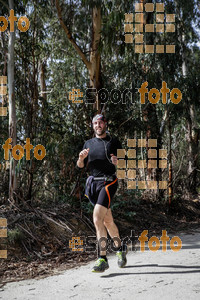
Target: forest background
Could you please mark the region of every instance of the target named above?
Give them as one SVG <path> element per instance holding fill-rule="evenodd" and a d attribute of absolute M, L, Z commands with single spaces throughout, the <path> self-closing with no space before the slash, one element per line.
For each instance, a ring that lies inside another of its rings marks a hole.
<path fill-rule="evenodd" d="M 21 256 L 26 258 L 23 266 L 36 259 L 40 260 L 55 259 L 55 263 L 68 261 L 68 240 L 74 235 L 95 234 L 92 218 L 92 207 L 84 197 L 84 186 L 87 172 L 76 167 L 76 162 L 85 140 L 93 138 L 92 117 L 98 112 L 103 112 L 108 120 L 108 128 L 111 135 L 118 136 L 124 149 L 128 150 L 127 139 L 157 139 L 157 149 L 167 149 L 167 168 L 147 169 L 138 170 L 138 179 L 147 180 L 167 181 L 167 189 L 147 190 L 135 189 L 127 189 L 127 179 L 120 181 L 120 186 L 113 207 L 113 213 L 117 223 L 125 234 L 131 227 L 138 233 L 145 229 L 156 230 L 186 228 L 190 225 L 199 225 L 200 209 L 199 199 L 200 189 L 200 163 L 199 152 L 200 118 L 199 68 L 200 62 L 199 34 L 200 26 L 199 0 L 151 1 L 141 1 L 141 3 L 165 3 L 165 14 L 175 14 L 175 33 L 144 33 L 144 42 L 148 45 L 158 45 L 175 44 L 175 53 L 136 53 L 134 43 L 125 43 L 124 23 L 126 13 L 134 13 L 135 1 L 70 1 L 52 0 L 26 1 L 0 0 L 0 15 L 8 18 L 12 8 L 18 18 L 25 15 L 30 20 L 30 28 L 25 32 L 21 32 L 15 25 L 15 31 L 11 32 L 9 26 L 5 31 L 0 33 L 0 76 L 7 76 L 8 95 L 2 97 L 0 105 L 8 108 L 8 116 L 0 116 L 0 217 L 8 220 L 8 238 L 3 241 L 8 249 L 8 258 L 1 261 L 7 271 L 8 261 L 18 261 Z M 154 88 L 161 90 L 163 80 L 169 89 L 178 88 L 182 94 L 182 99 L 179 104 L 172 103 L 169 98 L 165 105 L 161 100 L 156 104 L 150 103 L 147 98 L 145 104 L 141 104 L 138 90 L 146 80 L 149 89 Z M 26 154 L 21 160 L 16 160 L 10 155 L 9 160 L 5 162 L 3 146 L 8 138 L 12 138 L 12 147 L 18 144 L 25 146 L 27 137 L 35 148 L 39 143 L 46 148 L 46 155 L 41 161 L 35 158 L 32 150 L 30 160 L 26 160 Z M 109 100 L 105 103 L 98 93 L 93 95 L 93 104 L 87 104 L 86 93 L 87 88 L 106 89 L 110 94 L 113 89 L 123 90 L 135 88 L 134 102 L 127 94 L 125 103 L 116 104 Z M 81 89 L 83 103 L 73 103 L 69 96 L 73 89 Z M 144 14 L 143 24 L 155 24 L 155 13 L 148 12 Z M 146 160 L 148 147 L 137 151 L 137 160 Z M 12 277 L 8 271 L 4 281 Z M 11 265 L 18 271 L 19 266 Z M 40 272 L 36 271 L 31 276 Z"/>

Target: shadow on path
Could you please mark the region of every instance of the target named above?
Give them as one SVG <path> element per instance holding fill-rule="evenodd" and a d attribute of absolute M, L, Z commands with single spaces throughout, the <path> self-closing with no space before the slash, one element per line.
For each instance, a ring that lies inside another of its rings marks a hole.
<path fill-rule="evenodd" d="M 164 274 L 179 274 L 200 273 L 200 269 L 200 266 L 191 266 L 173 265 L 165 265 L 151 264 L 149 265 L 141 265 L 127 266 L 122 269 L 126 269 L 135 268 L 150 267 L 154 267 L 171 268 L 190 269 L 191 269 L 191 270 L 181 271 L 165 271 L 157 272 L 159 271 L 146 272 L 142 272 L 124 273 L 112 273 L 108 275 L 102 275 L 101 278 L 109 278 L 118 276 L 131 275 L 141 275 Z M 199 269 L 199 270 L 192 270 L 192 269 Z"/>

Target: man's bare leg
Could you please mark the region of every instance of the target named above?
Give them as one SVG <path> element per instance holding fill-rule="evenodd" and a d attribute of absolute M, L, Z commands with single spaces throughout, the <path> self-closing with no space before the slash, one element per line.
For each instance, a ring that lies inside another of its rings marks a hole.
<path fill-rule="evenodd" d="M 114 222 L 112 214 L 110 207 L 107 211 L 107 212 L 104 219 L 104 225 L 106 228 L 111 238 L 117 238 L 115 239 L 114 240 L 115 245 L 117 248 L 121 246 L 121 242 L 118 229 L 115 223 Z"/>
<path fill-rule="evenodd" d="M 107 232 L 106 228 L 104 224 L 104 220 L 105 216 L 107 213 L 108 209 L 102 205 L 96 204 L 94 208 L 93 215 L 93 221 L 96 229 L 97 239 L 99 242 L 100 238 L 105 237 L 107 241 Z M 106 245 L 105 241 L 102 241 L 100 246 L 99 244 L 100 250 L 100 255 L 105 256 L 106 256 L 106 250 L 102 251 L 101 250 L 102 246 L 104 249 Z"/>
<path fill-rule="evenodd" d="M 116 254 L 118 258 L 118 265 L 121 269 L 122 268 L 126 265 L 127 261 L 126 257 L 127 249 L 126 247 L 126 251 L 123 251 L 118 229 L 113 219 L 111 209 L 108 209 L 108 211 L 104 219 L 104 224 L 107 229 L 109 234 L 111 238 L 114 238 L 114 241 L 117 252 Z"/>

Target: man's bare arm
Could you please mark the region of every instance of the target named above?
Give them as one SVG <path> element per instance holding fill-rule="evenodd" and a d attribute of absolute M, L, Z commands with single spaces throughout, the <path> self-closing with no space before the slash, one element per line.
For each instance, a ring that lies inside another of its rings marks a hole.
<path fill-rule="evenodd" d="M 83 168 L 84 166 L 84 159 L 88 156 L 89 150 L 89 148 L 87 149 L 82 150 L 79 154 L 79 159 L 77 161 L 77 165 L 79 168 Z"/>
<path fill-rule="evenodd" d="M 117 156 L 116 156 L 113 154 L 111 154 L 111 160 L 114 165 L 117 165 Z"/>

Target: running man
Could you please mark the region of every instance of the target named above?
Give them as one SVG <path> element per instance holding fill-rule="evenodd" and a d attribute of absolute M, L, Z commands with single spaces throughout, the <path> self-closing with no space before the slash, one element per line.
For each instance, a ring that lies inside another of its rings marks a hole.
<path fill-rule="evenodd" d="M 118 185 L 118 180 L 116 176 L 117 154 L 117 149 L 122 149 L 121 143 L 117 139 L 106 134 L 107 123 L 104 116 L 102 114 L 98 114 L 93 119 L 93 129 L 96 137 L 86 141 L 81 152 L 79 154 L 79 158 L 77 162 L 77 167 L 82 168 L 88 163 L 88 167 L 91 174 L 86 181 L 86 190 L 85 194 L 93 205 L 94 206 L 93 215 L 93 220 L 96 230 L 97 238 L 100 250 L 98 254 L 98 258 L 91 272 L 103 272 L 110 267 L 109 266 L 106 255 L 106 251 L 107 231 L 111 238 L 115 238 L 114 241 L 116 249 L 116 254 L 118 258 L 118 266 L 121 268 L 125 266 L 127 262 L 126 256 L 127 250 L 126 246 L 121 245 L 118 228 L 114 222 L 110 206 L 114 195 L 116 192 Z"/>

